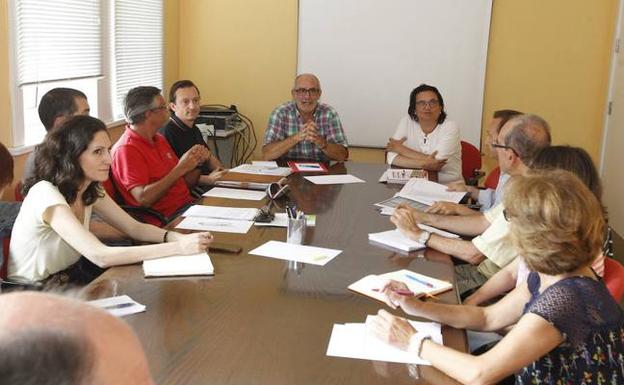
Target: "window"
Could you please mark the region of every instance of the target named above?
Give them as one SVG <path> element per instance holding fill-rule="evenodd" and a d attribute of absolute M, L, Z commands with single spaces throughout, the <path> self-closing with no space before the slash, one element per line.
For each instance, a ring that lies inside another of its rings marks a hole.
<path fill-rule="evenodd" d="M 46 133 L 37 114 L 39 100 L 49 90 L 56 87 L 69 87 L 79 89 L 87 95 L 91 109 L 91 114 L 110 124 L 123 119 L 123 98 L 129 89 L 141 85 L 152 85 L 163 89 L 163 0 L 11 0 L 10 23 L 12 48 L 13 94 L 13 147 L 29 147 L 40 142 Z"/>

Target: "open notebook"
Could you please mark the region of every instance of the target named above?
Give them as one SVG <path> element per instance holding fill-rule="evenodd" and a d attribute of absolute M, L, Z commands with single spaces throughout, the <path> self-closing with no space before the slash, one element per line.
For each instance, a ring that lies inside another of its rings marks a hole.
<path fill-rule="evenodd" d="M 143 269 L 146 277 L 179 276 L 210 275 L 214 275 L 214 268 L 208 254 L 204 252 L 199 254 L 180 256 L 174 256 L 143 261 Z"/>
<path fill-rule="evenodd" d="M 402 282 L 406 284 L 410 290 L 418 296 L 433 295 L 453 289 L 452 283 L 447 281 L 437 279 L 404 269 L 398 271 L 377 275 L 368 275 L 348 286 L 348 289 L 353 291 L 383 302 L 385 297 L 379 290 L 383 288 L 384 284 L 389 280 L 393 280 Z"/>

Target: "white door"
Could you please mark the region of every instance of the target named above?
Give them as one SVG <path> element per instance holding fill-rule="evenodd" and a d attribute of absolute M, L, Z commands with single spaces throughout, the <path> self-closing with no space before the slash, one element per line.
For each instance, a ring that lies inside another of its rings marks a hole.
<path fill-rule="evenodd" d="M 624 237 L 624 32 L 621 9 L 617 38 L 619 49 L 614 50 L 610 91 L 610 113 L 607 117 L 607 120 L 602 152 L 602 180 L 604 191 L 604 202 L 607 206 L 610 225 L 620 236 Z"/>

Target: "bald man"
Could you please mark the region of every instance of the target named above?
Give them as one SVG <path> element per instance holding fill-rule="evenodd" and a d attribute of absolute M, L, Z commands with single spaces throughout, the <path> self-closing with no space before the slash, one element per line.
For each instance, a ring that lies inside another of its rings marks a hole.
<path fill-rule="evenodd" d="M 34 292 L 22 292 L 0 295 L 0 383 L 27 385 L 57 385 L 118 384 L 153 385 L 146 359 L 140 343 L 129 327 L 125 323 L 103 311 L 82 302 L 54 295 Z"/>
<path fill-rule="evenodd" d="M 340 161 L 346 160 L 348 156 L 348 144 L 337 112 L 330 106 L 319 101 L 322 92 L 320 82 L 314 74 L 301 74 L 296 77 L 291 93 L 293 100 L 280 105 L 271 113 L 265 135 L 262 153 L 265 160 L 283 159 L 304 160 L 327 162 L 331 160 Z"/>

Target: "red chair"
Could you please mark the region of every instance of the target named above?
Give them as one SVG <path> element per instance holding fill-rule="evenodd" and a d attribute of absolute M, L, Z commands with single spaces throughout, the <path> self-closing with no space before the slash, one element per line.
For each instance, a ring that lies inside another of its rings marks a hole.
<path fill-rule="evenodd" d="M 17 182 L 15 186 L 14 191 L 15 200 L 20 202 L 24 200 L 24 195 L 22 194 L 22 190 L 23 184 L 21 180 Z"/>
<path fill-rule="evenodd" d="M 473 145 L 465 141 L 461 141 L 462 172 L 462 175 L 467 185 L 477 185 L 478 180 L 482 175 L 481 171 L 480 171 L 482 163 L 481 154 L 479 150 Z"/>
<path fill-rule="evenodd" d="M 608 257 L 606 257 L 604 263 L 604 273 L 603 280 L 609 291 L 614 298 L 619 304 L 624 296 L 624 266 L 616 260 Z"/>
<path fill-rule="evenodd" d="M 491 171 L 490 172 L 487 176 L 484 183 L 485 188 L 495 190 L 497 187 L 501 172 L 500 167 L 497 167 Z"/>
<path fill-rule="evenodd" d="M 6 236 L 7 237 L 2 237 L 2 257 L 0 260 L 1 265 L 0 266 L 0 280 L 5 280 L 7 279 L 8 259 L 9 251 L 10 237 Z"/>

